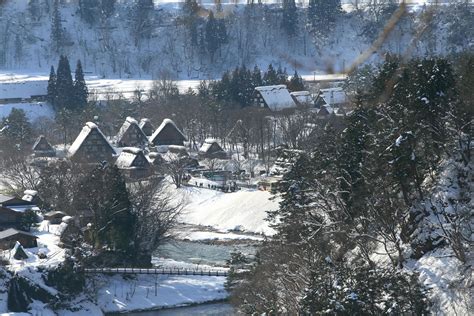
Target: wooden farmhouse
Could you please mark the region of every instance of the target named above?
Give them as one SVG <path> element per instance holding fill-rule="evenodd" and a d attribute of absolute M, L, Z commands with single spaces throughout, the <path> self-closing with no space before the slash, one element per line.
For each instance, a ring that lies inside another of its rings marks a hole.
<path fill-rule="evenodd" d="M 294 100 L 287 89 L 286 85 L 274 85 L 270 86 L 264 86 L 256 87 L 254 93 L 254 102 L 255 106 L 264 108 L 268 108 L 273 111 L 280 111 L 286 109 L 295 108 L 296 104 Z"/>
<path fill-rule="evenodd" d="M 346 94 L 342 88 L 339 87 L 337 88 L 320 89 L 319 93 L 314 102 L 315 107 L 322 110 L 322 107 L 331 107 L 333 110 L 338 109 L 343 109 L 348 105 L 349 101 Z"/>
<path fill-rule="evenodd" d="M 56 152 L 54 149 L 46 139 L 44 135 L 40 135 L 35 142 L 32 148 L 34 157 L 54 157 L 56 156 Z"/>
<path fill-rule="evenodd" d="M 105 137 L 96 124 L 88 121 L 69 149 L 69 158 L 73 161 L 83 163 L 95 163 L 114 160 L 113 159 L 116 154 L 114 149 Z"/>
<path fill-rule="evenodd" d="M 121 154 L 117 157 L 116 165 L 127 178 L 132 179 L 140 179 L 145 178 L 149 176 L 153 173 L 152 166 L 140 148 L 127 147 L 122 150 Z"/>
<path fill-rule="evenodd" d="M 312 103 L 313 102 L 312 97 L 309 91 L 293 91 L 295 92 L 291 92 L 290 94 L 293 99 L 298 106 L 310 106 Z"/>
<path fill-rule="evenodd" d="M 205 141 L 199 150 L 199 156 L 203 158 L 214 159 L 228 159 L 227 154 L 218 143 L 215 139 L 206 139 Z"/>
<path fill-rule="evenodd" d="M 149 119 L 145 118 L 142 118 L 140 121 L 139 126 L 142 130 L 144 134 L 148 137 L 152 135 L 154 131 L 154 128 Z"/>
<path fill-rule="evenodd" d="M 162 123 L 149 139 L 154 146 L 173 145 L 183 146 L 186 138 L 182 132 L 181 132 L 173 121 L 169 119 L 164 119 Z"/>
<path fill-rule="evenodd" d="M 138 123 L 135 119 L 131 117 L 127 117 L 125 121 L 121 127 L 116 137 L 116 143 L 118 147 L 136 147 L 143 148 L 148 145 L 148 138 L 147 136 L 140 127 Z"/>
<path fill-rule="evenodd" d="M 24 214 L 27 210 L 39 211 L 39 209 L 34 203 L 15 197 L 10 196 L 0 195 L 0 229 L 17 228 L 21 226 L 22 219 Z"/>
<path fill-rule="evenodd" d="M 0 249 L 4 250 L 11 249 L 16 245 L 17 241 L 25 248 L 30 248 L 37 247 L 37 237 L 34 235 L 27 232 L 22 231 L 11 228 L 0 232 Z"/>
<path fill-rule="evenodd" d="M 51 224 L 61 224 L 63 216 L 64 217 L 68 215 L 63 212 L 59 211 L 50 211 L 52 212 L 45 213 L 44 216 L 44 220 L 48 220 Z"/>

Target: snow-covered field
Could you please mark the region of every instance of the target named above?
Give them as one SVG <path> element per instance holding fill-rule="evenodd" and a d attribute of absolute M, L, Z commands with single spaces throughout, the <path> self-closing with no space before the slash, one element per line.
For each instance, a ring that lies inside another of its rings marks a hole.
<path fill-rule="evenodd" d="M 264 191 L 249 190 L 243 189 L 240 191 L 232 193 L 225 193 L 207 189 L 191 187 L 183 187 L 176 190 L 178 196 L 187 202 L 180 221 L 195 225 L 210 226 L 222 231 L 227 231 L 232 230 L 249 232 L 271 236 L 275 232 L 265 220 L 268 211 L 273 211 L 279 208 L 279 199 L 268 192 Z M 194 235 L 194 237 L 203 237 L 198 235 Z"/>

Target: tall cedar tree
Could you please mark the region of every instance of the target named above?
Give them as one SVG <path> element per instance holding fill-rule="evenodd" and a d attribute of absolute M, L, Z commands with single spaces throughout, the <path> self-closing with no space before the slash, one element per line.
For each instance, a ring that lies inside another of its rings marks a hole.
<path fill-rule="evenodd" d="M 53 6 L 52 26 L 51 29 L 51 37 L 53 45 L 54 50 L 58 53 L 60 52 L 64 45 L 64 41 L 65 37 L 64 31 L 61 20 L 61 15 L 59 9 L 59 1 L 55 0 Z"/>
<path fill-rule="evenodd" d="M 288 83 L 288 89 L 291 91 L 301 91 L 305 90 L 305 86 L 302 77 L 300 76 L 299 75 L 295 69 L 295 72 L 291 79 Z"/>
<path fill-rule="evenodd" d="M 56 88 L 57 93 L 56 104 L 56 110 L 65 108 L 69 109 L 73 109 L 74 101 L 74 86 L 69 62 L 67 56 L 61 55 L 60 58 L 57 71 Z"/>
<path fill-rule="evenodd" d="M 283 10 L 281 26 L 286 31 L 289 36 L 295 35 L 297 30 L 298 21 L 296 3 L 295 5 L 295 0 L 283 0 Z"/>
<path fill-rule="evenodd" d="M 88 94 L 88 89 L 85 81 L 83 72 L 81 62 L 82 61 L 78 60 L 75 73 L 74 90 L 74 102 L 77 109 L 82 109 L 87 106 Z"/>
<path fill-rule="evenodd" d="M 47 100 L 53 107 L 56 105 L 57 97 L 57 79 L 55 71 L 54 66 L 51 66 L 47 89 Z"/>
<path fill-rule="evenodd" d="M 214 56 L 215 52 L 219 49 L 220 46 L 219 31 L 218 23 L 214 17 L 214 12 L 210 11 L 208 19 L 206 26 L 206 37 L 207 49 L 210 55 L 210 59 L 212 63 L 214 60 Z"/>
<path fill-rule="evenodd" d="M 335 25 L 337 17 L 341 14 L 342 10 L 340 0 L 310 0 L 308 5 L 307 14 L 308 21 L 312 28 L 312 31 L 319 33 L 322 37 L 328 38 L 332 29 Z"/>

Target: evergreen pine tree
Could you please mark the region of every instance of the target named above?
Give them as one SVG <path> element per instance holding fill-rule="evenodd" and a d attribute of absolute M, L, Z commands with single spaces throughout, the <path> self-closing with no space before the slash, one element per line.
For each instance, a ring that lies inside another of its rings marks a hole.
<path fill-rule="evenodd" d="M 215 53 L 219 47 L 220 43 L 219 40 L 219 29 L 218 24 L 216 20 L 212 11 L 210 11 L 207 23 L 206 24 L 206 39 L 207 49 L 210 55 L 210 59 L 212 63 L 213 62 Z"/>
<path fill-rule="evenodd" d="M 305 90 L 305 86 L 303 80 L 299 75 L 295 69 L 295 72 L 291 79 L 288 83 L 288 89 L 291 91 L 301 91 Z"/>
<path fill-rule="evenodd" d="M 54 68 L 54 66 L 51 66 L 47 89 L 47 101 L 54 107 L 55 107 L 57 99 L 57 86 L 56 88 L 57 83 L 57 79 L 56 74 Z"/>
<path fill-rule="evenodd" d="M 59 9 L 59 1 L 55 0 L 53 6 L 52 24 L 51 31 L 51 37 L 53 45 L 53 48 L 58 54 L 64 45 L 64 38 L 65 36 L 63 26 L 62 28 L 61 15 Z"/>
<path fill-rule="evenodd" d="M 78 109 L 82 109 L 87 105 L 88 93 L 88 89 L 85 81 L 83 72 L 81 62 L 82 61 L 78 60 L 75 73 L 74 88 L 74 97 L 75 105 L 76 105 Z"/>
<path fill-rule="evenodd" d="M 281 25 L 287 33 L 289 35 L 295 35 L 295 34 L 297 30 L 298 21 L 296 4 L 295 5 L 295 0 L 283 0 L 283 12 Z"/>
<path fill-rule="evenodd" d="M 288 75 L 286 71 L 286 67 L 285 69 L 280 68 L 282 67 L 280 65 L 277 70 L 277 84 L 285 84 L 286 86 L 288 79 Z"/>
<path fill-rule="evenodd" d="M 261 71 L 257 65 L 255 65 L 255 66 L 252 73 L 252 83 L 253 87 L 263 86 L 263 81 L 261 73 Z"/>
<path fill-rule="evenodd" d="M 274 68 L 272 64 L 269 64 L 268 68 L 266 72 L 263 77 L 263 81 L 264 85 L 274 85 L 279 84 L 279 80 L 278 75 Z"/>
<path fill-rule="evenodd" d="M 335 25 L 337 18 L 342 12 L 341 4 L 341 0 L 310 0 L 308 6 L 307 11 L 307 15 L 308 21 L 311 26 L 313 32 L 315 32 L 320 36 L 325 38 L 329 38 L 330 33 L 332 29 Z"/>
<path fill-rule="evenodd" d="M 56 78 L 56 90 L 57 94 L 56 103 L 56 107 L 59 109 L 65 108 L 72 109 L 74 104 L 74 86 L 69 62 L 67 57 L 61 54 L 58 66 Z"/>
<path fill-rule="evenodd" d="M 20 109 L 13 108 L 10 113 L 7 117 L 3 118 L 2 123 L 2 129 L 5 128 L 1 135 L 4 135 L 7 141 L 7 144 L 13 147 L 18 151 L 22 151 L 26 149 L 26 145 L 31 144 L 32 130 L 31 124 L 28 119 L 24 110 Z"/>

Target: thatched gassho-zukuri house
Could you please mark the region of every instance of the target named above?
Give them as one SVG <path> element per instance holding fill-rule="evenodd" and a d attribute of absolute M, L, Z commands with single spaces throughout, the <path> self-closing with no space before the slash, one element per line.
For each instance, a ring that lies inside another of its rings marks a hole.
<path fill-rule="evenodd" d="M 148 137 L 139 126 L 138 121 L 131 117 L 127 117 L 125 121 L 121 127 L 116 137 L 116 143 L 118 147 L 137 147 L 142 148 L 148 145 Z"/>
<path fill-rule="evenodd" d="M 227 154 L 218 143 L 217 140 L 208 138 L 205 141 L 199 150 L 199 156 L 203 158 L 214 159 L 228 159 Z"/>
<path fill-rule="evenodd" d="M 162 123 L 150 138 L 151 143 L 155 146 L 170 145 L 174 145 L 183 146 L 186 138 L 182 132 L 181 132 L 173 121 L 169 119 L 164 119 Z"/>
<path fill-rule="evenodd" d="M 32 148 L 34 157 L 54 157 L 56 156 L 56 152 L 43 135 L 40 135 L 35 142 Z"/>
<path fill-rule="evenodd" d="M 154 128 L 149 119 L 147 118 L 142 118 L 140 121 L 139 126 L 142 130 L 145 135 L 149 137 L 149 136 L 153 135 L 154 129 Z"/>
<path fill-rule="evenodd" d="M 98 127 L 97 125 L 91 122 L 87 122 L 69 149 L 69 158 L 74 161 L 84 163 L 94 163 L 112 160 L 116 153 L 114 149 L 110 144 Z"/>
<path fill-rule="evenodd" d="M 294 108 L 296 107 L 296 103 L 290 94 L 286 86 L 287 85 L 274 85 L 270 86 L 264 86 L 256 87 L 254 93 L 254 100 L 255 106 L 260 107 L 264 107 L 268 108 L 272 111 L 280 111 L 285 109 Z"/>
<path fill-rule="evenodd" d="M 119 155 L 115 164 L 122 172 L 127 178 L 132 179 L 139 179 L 147 177 L 152 174 L 152 167 L 150 163 L 146 157 L 141 149 L 137 148 L 129 147 L 125 147 L 122 151 L 120 155 Z"/>

